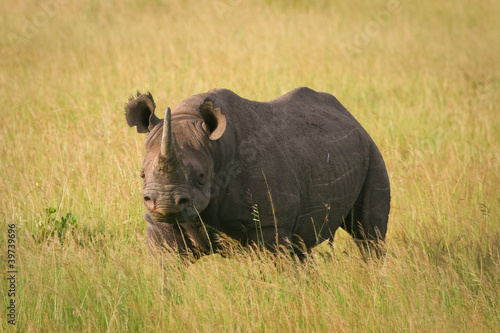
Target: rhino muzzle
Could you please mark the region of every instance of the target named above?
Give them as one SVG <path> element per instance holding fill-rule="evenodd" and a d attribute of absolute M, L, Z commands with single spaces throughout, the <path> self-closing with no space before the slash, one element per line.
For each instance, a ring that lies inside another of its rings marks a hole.
<path fill-rule="evenodd" d="M 192 206 L 192 202 L 190 196 L 187 194 L 179 193 L 171 195 L 167 198 L 158 198 L 158 192 L 150 191 L 146 191 L 143 195 L 144 204 L 149 211 L 157 214 L 164 215 L 168 215 L 174 213 L 179 213 L 188 208 Z"/>
<path fill-rule="evenodd" d="M 167 214 L 159 213 L 148 209 L 144 215 L 144 219 L 148 222 L 162 223 L 175 224 L 192 223 L 198 221 L 198 215 L 196 209 L 192 206 L 190 206 L 178 212 L 171 212 Z"/>

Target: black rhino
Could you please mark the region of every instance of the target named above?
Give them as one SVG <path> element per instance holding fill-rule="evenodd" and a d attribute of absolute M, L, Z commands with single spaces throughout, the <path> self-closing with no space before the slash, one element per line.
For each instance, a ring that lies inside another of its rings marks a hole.
<path fill-rule="evenodd" d="M 218 89 L 190 97 L 172 111 L 168 107 L 163 121 L 155 115 L 155 103 L 151 94 L 140 94 L 130 99 L 126 107 L 126 119 L 129 126 L 136 126 L 139 133 L 148 133 L 145 140 L 146 154 L 143 163 L 143 200 L 146 207 L 147 237 L 149 245 L 157 244 L 170 247 L 182 253 L 192 252 L 198 255 L 219 249 L 219 235 L 223 234 L 238 241 L 243 245 L 264 244 L 268 249 L 275 250 L 277 245 L 288 245 L 300 258 L 321 241 L 332 240 L 337 229 L 341 227 L 351 234 L 363 251 L 374 249 L 378 255 L 385 239 L 390 205 L 390 185 L 384 161 L 372 138 L 334 96 L 304 88 L 299 88 L 268 102 L 258 102 L 245 99 L 228 90 Z"/>

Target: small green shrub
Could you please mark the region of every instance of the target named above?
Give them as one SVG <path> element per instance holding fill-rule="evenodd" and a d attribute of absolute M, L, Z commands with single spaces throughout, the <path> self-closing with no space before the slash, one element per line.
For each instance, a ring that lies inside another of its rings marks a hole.
<path fill-rule="evenodd" d="M 69 234 L 74 235 L 78 227 L 78 223 L 76 217 L 70 212 L 67 213 L 58 217 L 56 208 L 48 207 L 50 208 L 45 209 L 45 218 L 36 224 L 36 229 L 32 233 L 33 237 L 36 241 L 40 243 L 48 241 L 49 239 L 56 238 L 63 244 L 65 237 Z"/>
<path fill-rule="evenodd" d="M 36 224 L 36 228 L 32 231 L 32 235 L 36 242 L 41 243 L 50 241 L 52 239 L 58 239 L 62 246 L 67 237 L 71 236 L 81 246 L 94 242 L 100 235 L 105 235 L 105 228 L 103 223 L 99 223 L 97 227 L 82 226 L 71 212 L 58 216 L 56 208 L 48 207 L 50 208 L 45 209 L 45 218 L 40 221 Z"/>

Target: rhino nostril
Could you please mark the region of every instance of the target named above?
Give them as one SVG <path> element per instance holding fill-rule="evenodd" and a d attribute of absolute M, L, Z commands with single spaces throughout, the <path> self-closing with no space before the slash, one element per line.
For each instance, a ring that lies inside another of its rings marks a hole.
<path fill-rule="evenodd" d="M 191 204 L 191 202 L 189 198 L 185 197 L 180 197 L 182 198 L 178 198 L 176 201 L 177 208 L 181 211 L 182 210 Z"/>
<path fill-rule="evenodd" d="M 146 195 L 143 196 L 144 203 L 148 210 L 155 211 L 156 207 L 156 203 L 154 199 L 150 196 Z"/>

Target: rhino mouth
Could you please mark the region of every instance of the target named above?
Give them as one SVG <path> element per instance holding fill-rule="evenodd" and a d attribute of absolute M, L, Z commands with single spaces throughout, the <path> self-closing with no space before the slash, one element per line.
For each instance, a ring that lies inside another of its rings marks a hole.
<path fill-rule="evenodd" d="M 186 209 L 181 212 L 177 213 L 173 213 L 165 215 L 147 211 L 144 215 L 144 220 L 150 223 L 160 223 L 175 224 L 196 223 L 199 219 L 198 215 L 194 209 Z"/>

